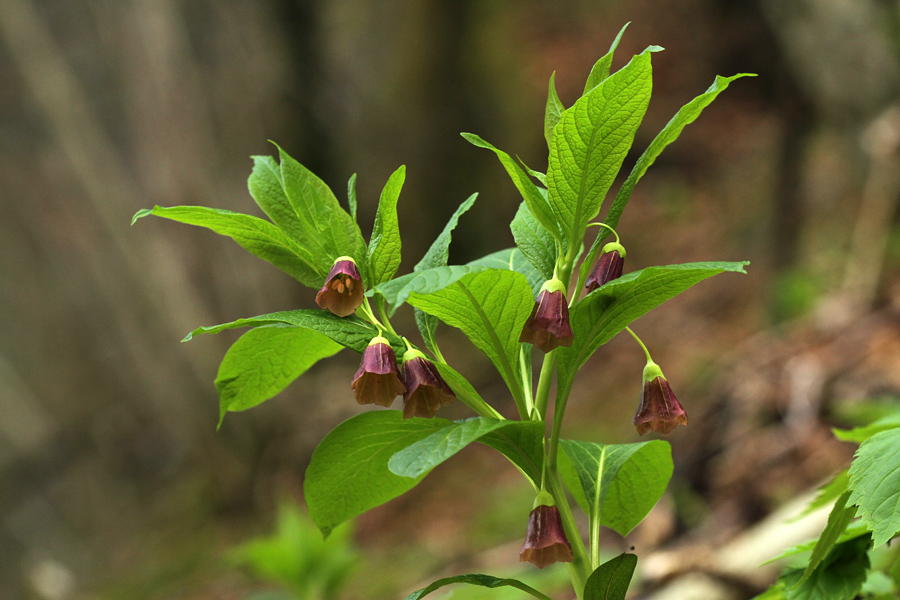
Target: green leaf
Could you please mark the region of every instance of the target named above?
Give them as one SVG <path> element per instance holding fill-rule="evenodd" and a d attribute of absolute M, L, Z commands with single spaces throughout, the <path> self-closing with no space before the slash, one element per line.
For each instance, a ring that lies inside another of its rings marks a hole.
<path fill-rule="evenodd" d="M 220 397 L 220 424 L 226 413 L 246 410 L 275 396 L 319 360 L 336 354 L 343 347 L 315 330 L 279 324 L 252 329 L 240 337 L 230 348 L 221 362 L 215 384 Z"/>
<path fill-rule="evenodd" d="M 443 419 L 403 419 L 400 410 L 378 410 L 359 414 L 339 425 L 323 439 L 312 455 L 305 477 L 304 494 L 311 518 L 326 537 L 334 527 L 372 508 L 388 501 L 414 487 L 425 475 L 415 478 L 399 477 L 388 470 L 388 460 L 398 451 L 426 437 L 435 431 L 447 426 L 450 422 Z"/>
<path fill-rule="evenodd" d="M 900 427 L 900 412 L 889 414 L 874 421 L 868 425 L 847 430 L 842 430 L 836 428 L 832 429 L 834 435 L 841 441 L 857 443 L 861 443 L 876 434 L 881 432 Z"/>
<path fill-rule="evenodd" d="M 605 221 L 608 226 L 615 228 L 636 184 L 665 148 L 679 137 L 684 127 L 694 121 L 709 104 L 736 79 L 743 77 L 756 75 L 743 73 L 728 77 L 718 76 L 708 90 L 681 108 L 651 143 L 638 160 L 616 197 Z M 598 240 L 602 241 L 603 236 L 599 236 Z"/>
<path fill-rule="evenodd" d="M 860 589 L 866 578 L 866 574 L 870 564 L 867 552 L 869 541 L 868 535 L 836 545 L 824 561 L 818 566 L 810 577 L 803 579 L 804 569 L 789 570 L 779 579 L 784 585 L 784 595 L 787 600 L 852 600 Z"/>
<path fill-rule="evenodd" d="M 815 547 L 818 542 L 818 538 L 816 538 L 788 548 L 784 550 L 776 556 L 760 564 L 762 566 L 781 560 L 807 552 L 811 552 Z M 870 532 L 862 523 L 854 522 L 849 525 L 844 532 L 838 537 L 837 544 L 863 536 L 868 536 Z"/>
<path fill-rule="evenodd" d="M 570 348 L 557 348 L 557 355 L 560 381 L 569 384 L 577 371 L 597 348 L 606 343 L 636 319 L 699 282 L 712 276 L 724 272 L 745 273 L 744 267 L 748 262 L 708 262 L 652 267 L 627 274 L 600 287 L 573 305 L 570 311 L 570 323 L 575 337 Z"/>
<path fill-rule="evenodd" d="M 493 151 L 497 156 L 522 196 L 529 209 L 542 225 L 561 242 L 565 241 L 560 232 L 556 219 L 551 208 L 537 186 L 522 170 L 508 154 L 498 149 L 475 134 L 461 133 L 462 137 L 475 146 Z"/>
<path fill-rule="evenodd" d="M 623 553 L 598 567 L 587 580 L 584 592 L 584 600 L 624 600 L 637 563 L 637 557 L 633 554 Z"/>
<path fill-rule="evenodd" d="M 836 475 L 827 483 L 823 485 L 818 489 L 816 497 L 812 501 L 794 520 L 798 520 L 825 506 L 834 501 L 844 493 L 849 488 L 849 479 L 848 470 L 844 469 Z"/>
<path fill-rule="evenodd" d="M 230 329 L 278 324 L 283 324 L 315 330 L 343 346 L 362 354 L 373 337 L 378 336 L 378 331 L 373 325 L 354 316 L 341 318 L 325 310 L 309 309 L 302 309 L 265 314 L 250 318 L 246 318 L 223 324 L 198 328 L 186 336 L 183 341 L 188 341 L 198 334 L 213 334 Z M 400 338 L 389 332 L 383 332 L 382 335 L 388 339 L 395 351 L 401 355 L 407 348 Z"/>
<path fill-rule="evenodd" d="M 353 173 L 348 181 L 348 202 L 351 218 L 355 221 L 357 221 L 357 201 L 356 188 L 357 174 Z"/>
<path fill-rule="evenodd" d="M 552 278 L 557 257 L 557 244 L 551 233 L 545 229 L 531 213 L 524 201 L 520 206 L 510 226 L 515 241 L 518 248 L 541 274 L 545 280 Z"/>
<path fill-rule="evenodd" d="M 480 438 L 478 442 L 491 447 L 503 454 L 525 474 L 536 486 L 540 486 L 544 453 L 544 423 L 533 421 L 510 421 L 511 425 L 491 432 Z"/>
<path fill-rule="evenodd" d="M 401 262 L 401 242 L 397 212 L 397 204 L 402 187 L 405 180 L 405 166 L 401 166 L 391 175 L 382 192 L 379 202 L 371 238 L 368 249 L 369 279 L 370 286 L 375 286 L 393 278 Z"/>
<path fill-rule="evenodd" d="M 532 290 L 532 294 L 536 298 L 546 279 L 543 274 L 530 262 L 518 248 L 510 248 L 503 250 L 497 251 L 467 264 L 472 267 L 479 267 L 515 271 L 525 276 Z"/>
<path fill-rule="evenodd" d="M 839 496 L 829 516 L 825 527 L 816 544 L 804 573 L 800 580 L 800 584 L 809 578 L 835 545 L 854 517 L 856 512 L 856 506 L 846 505 L 851 492 L 847 491 Z"/>
<path fill-rule="evenodd" d="M 368 291 L 367 295 L 372 295 L 376 292 L 382 294 L 390 306 L 390 314 L 392 315 L 396 308 L 406 302 L 412 293 L 426 294 L 433 293 L 453 284 L 464 276 L 483 271 L 488 267 L 471 265 L 456 265 L 432 268 L 407 274 L 383 283 Z"/>
<path fill-rule="evenodd" d="M 457 225 L 459 217 L 471 208 L 477 197 L 477 193 L 467 198 L 455 211 L 441 233 L 434 241 L 425 255 L 414 268 L 414 272 L 447 265 L 449 258 L 449 247 L 452 237 L 452 233 Z M 439 321 L 434 317 L 415 308 L 415 320 L 418 327 L 428 349 L 434 353 L 439 354 L 436 341 L 436 329 Z"/>
<path fill-rule="evenodd" d="M 586 224 L 597 215 L 607 191 L 611 185 L 632 143 L 636 131 L 646 110 L 651 91 L 651 78 L 650 49 L 635 57 L 628 65 L 596 87 L 565 112 L 556 128 L 550 152 L 548 173 L 549 203 L 563 234 L 569 245 L 568 255 L 573 256 L 581 243 Z M 542 218 L 535 212 L 536 216 L 547 226 Z"/>
<path fill-rule="evenodd" d="M 406 597 L 405 600 L 418 600 L 443 586 L 458 583 L 462 583 L 490 588 L 494 588 L 506 586 L 512 587 L 527 593 L 540 600 L 552 600 L 547 596 L 520 581 L 508 578 L 502 579 L 486 575 L 478 574 L 468 574 L 444 578 L 436 581 L 426 587 L 416 591 Z"/>
<path fill-rule="evenodd" d="M 625 536 L 642 520 L 663 495 L 673 471 L 670 445 L 661 439 L 632 444 L 606 445 L 561 439 L 560 444 L 573 465 L 588 503 L 588 513 L 591 524 L 591 539 L 596 539 L 601 524 Z M 570 488 L 576 485 L 570 482 Z"/>
<path fill-rule="evenodd" d="M 519 273 L 497 270 L 487 270 L 464 276 L 451 285 L 430 293 L 411 293 L 408 299 L 409 303 L 449 325 L 459 328 L 495 365 L 515 397 L 523 393 L 517 373 L 519 340 L 523 325 L 531 313 L 534 301 L 527 279 Z"/>
<path fill-rule="evenodd" d="M 555 86 L 555 71 L 550 75 L 548 95 L 545 110 L 544 133 L 548 146 L 551 147 L 555 128 L 558 123 L 565 108 L 558 96 Z"/>
<path fill-rule="evenodd" d="M 454 369 L 445 363 L 437 361 L 434 363 L 442 377 L 454 393 L 457 398 L 480 415 L 491 415 L 499 417 L 500 415 L 484 401 L 471 384 L 460 374 Z"/>
<path fill-rule="evenodd" d="M 873 533 L 873 541 L 875 549 L 891 539 L 900 529 L 900 460 L 900 429 L 892 429 L 874 435 L 861 444 L 849 469 L 851 495 L 847 503 L 859 505 L 859 515 L 862 521 Z"/>
<path fill-rule="evenodd" d="M 308 287 L 319 287 L 324 276 L 316 259 L 306 250 L 287 237 L 282 230 L 265 220 L 251 216 L 220 209 L 196 206 L 185 206 L 165 207 L 155 206 L 151 209 L 142 209 L 133 216 L 132 224 L 145 216 L 152 215 L 191 225 L 205 227 L 217 233 L 231 238 L 250 253 L 271 263 Z"/>
<path fill-rule="evenodd" d="M 583 95 L 588 93 L 599 84 L 606 80 L 609 76 L 614 53 L 624 33 L 630 22 L 627 22 L 621 29 L 613 41 L 608 52 L 595 63 L 588 77 L 584 88 Z"/>
<path fill-rule="evenodd" d="M 510 427 L 519 427 L 527 423 L 478 417 L 471 419 L 454 422 L 398 452 L 390 460 L 388 466 L 392 473 L 404 477 L 419 477 L 451 457 L 470 444 L 493 432 Z"/>
<path fill-rule="evenodd" d="M 566 488 L 584 514 L 590 514 L 589 502 L 583 488 L 577 471 L 573 463 L 565 452 L 558 453 L 557 462 L 558 460 L 557 468 L 561 479 Z"/>

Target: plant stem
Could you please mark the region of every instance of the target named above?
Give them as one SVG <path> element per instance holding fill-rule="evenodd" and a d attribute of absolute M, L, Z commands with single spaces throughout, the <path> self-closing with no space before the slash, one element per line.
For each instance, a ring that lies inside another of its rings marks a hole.
<path fill-rule="evenodd" d="M 551 463 L 545 478 L 547 490 L 552 494 L 559 510 L 564 530 L 573 551 L 573 561 L 569 565 L 569 573 L 578 598 L 582 598 L 586 582 L 591 573 L 591 563 L 570 507 L 564 490 L 559 478 L 555 465 Z"/>
<path fill-rule="evenodd" d="M 626 326 L 625 329 L 631 334 L 641 347 L 645 353 L 648 361 L 652 363 L 652 359 L 648 350 L 644 344 L 640 339 L 630 328 L 631 327 Z"/>
<path fill-rule="evenodd" d="M 394 335 L 398 335 L 392 326 L 388 317 L 385 306 L 384 298 L 380 294 L 376 294 L 375 301 L 376 308 L 380 317 L 384 324 L 387 330 Z"/>
<path fill-rule="evenodd" d="M 535 414 L 542 420 L 546 420 L 546 413 L 549 400 L 550 388 L 556 363 L 556 351 L 554 350 L 549 353 L 545 354 L 539 378 L 537 390 L 535 398 Z"/>

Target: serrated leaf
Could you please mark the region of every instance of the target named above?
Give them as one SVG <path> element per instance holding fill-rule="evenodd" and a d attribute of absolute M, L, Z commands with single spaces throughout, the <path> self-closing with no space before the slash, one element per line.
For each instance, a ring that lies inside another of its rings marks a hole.
<path fill-rule="evenodd" d="M 558 95 L 555 86 L 555 70 L 551 75 L 549 82 L 548 96 L 545 109 L 544 130 L 544 134 L 549 148 L 552 144 L 554 130 L 560 119 L 562 114 L 566 110 Z"/>
<path fill-rule="evenodd" d="M 215 382 L 220 399 L 220 424 L 226 413 L 246 410 L 275 396 L 319 360 L 333 355 L 342 349 L 341 345 L 314 330 L 280 324 L 255 328 L 242 335 L 230 348 L 221 362 Z"/>
<path fill-rule="evenodd" d="M 663 495 L 673 471 L 670 445 L 661 439 L 633 444 L 605 445 L 561 439 L 560 445 L 572 463 L 587 502 L 591 528 L 591 539 L 595 539 L 599 532 L 599 526 L 604 525 L 625 536 L 642 520 Z M 566 483 L 571 488 L 576 486 L 575 481 Z"/>
<path fill-rule="evenodd" d="M 638 160 L 616 197 L 608 213 L 605 223 L 611 227 L 615 228 L 636 184 L 665 148 L 679 137 L 685 126 L 695 121 L 702 112 L 730 83 L 738 78 L 756 75 L 743 73 L 728 77 L 717 76 L 715 81 L 706 91 L 681 108 L 654 139 Z M 598 236 L 598 243 L 602 243 L 604 236 Z"/>
<path fill-rule="evenodd" d="M 714 275 L 725 272 L 745 273 L 744 267 L 748 262 L 708 262 L 652 267 L 627 274 L 602 286 L 574 304 L 570 310 L 570 322 L 574 336 L 572 347 L 557 349 L 559 380 L 566 385 L 570 384 L 575 373 L 598 347 L 606 343 L 632 322 L 649 311 L 686 290 L 695 284 Z"/>
<path fill-rule="evenodd" d="M 403 600 L 419 600 L 428 594 L 444 586 L 459 583 L 474 585 L 490 588 L 494 588 L 507 586 L 515 588 L 527 593 L 540 600 L 552 600 L 547 596 L 520 581 L 508 578 L 502 579 L 486 575 L 478 574 L 468 574 L 444 578 L 436 581 L 428 586 L 410 594 Z"/>
<path fill-rule="evenodd" d="M 536 298 L 546 279 L 542 273 L 536 268 L 531 263 L 518 248 L 508 248 L 488 255 L 470 262 L 468 266 L 507 270 L 517 272 L 525 276 L 532 290 L 532 294 Z"/>
<path fill-rule="evenodd" d="M 812 551 L 812 555 L 800 581 L 801 583 L 807 580 L 830 552 L 855 516 L 856 506 L 847 505 L 847 501 L 850 495 L 850 491 L 846 491 L 838 497 L 829 516 L 825 527 Z"/>
<path fill-rule="evenodd" d="M 395 453 L 451 423 L 443 419 L 402 418 L 401 410 L 379 410 L 360 414 L 339 425 L 326 436 L 313 453 L 304 479 L 304 495 L 312 520 L 325 536 L 336 526 L 411 489 L 425 476 L 414 478 L 399 477 L 389 470 L 388 461 Z"/>
<path fill-rule="evenodd" d="M 389 313 L 392 315 L 396 308 L 406 302 L 412 293 L 427 294 L 436 292 L 454 283 L 464 276 L 483 271 L 488 267 L 470 264 L 471 265 L 456 265 L 427 269 L 407 274 L 383 283 L 366 293 L 370 296 L 376 292 L 382 294 L 385 300 L 390 306 Z"/>
<path fill-rule="evenodd" d="M 832 431 L 836 438 L 846 442 L 861 443 L 876 434 L 881 432 L 900 427 L 900 412 L 896 412 L 880 418 L 865 426 L 858 427 L 848 430 L 833 428 Z"/>
<path fill-rule="evenodd" d="M 213 326 L 201 327 L 188 334 L 183 341 L 188 341 L 198 334 L 215 334 L 225 330 L 246 327 L 256 327 L 275 324 L 283 324 L 315 330 L 341 345 L 362 354 L 373 337 L 378 336 L 378 329 L 373 325 L 354 316 L 340 318 L 326 310 L 308 309 L 300 309 L 266 314 L 255 317 L 239 319 L 235 321 Z M 400 337 L 384 331 L 382 335 L 387 338 L 395 351 L 401 355 L 407 349 Z"/>
<path fill-rule="evenodd" d="M 857 594 L 866 578 L 866 574 L 870 564 L 867 552 L 869 542 L 868 535 L 836 545 L 810 577 L 802 581 L 804 569 L 787 570 L 779 580 L 784 586 L 784 595 L 787 600 L 852 600 Z"/>
<path fill-rule="evenodd" d="M 196 206 L 183 206 L 167 207 L 155 206 L 151 209 L 142 209 L 133 216 L 132 224 L 145 216 L 152 215 L 191 225 L 208 228 L 216 233 L 230 237 L 243 248 L 252 254 L 269 262 L 308 287 L 316 287 L 321 285 L 323 276 L 319 263 L 311 253 L 292 241 L 281 229 L 265 220 L 255 217 L 221 209 Z"/>
<path fill-rule="evenodd" d="M 506 429 L 514 429 L 530 425 L 532 423 L 479 417 L 462 421 L 454 422 L 396 453 L 389 461 L 389 469 L 396 475 L 415 478 L 427 472 L 448 459 L 470 444 L 493 432 Z M 535 423 L 542 431 L 544 425 Z"/>
<path fill-rule="evenodd" d="M 861 444 L 849 469 L 851 495 L 847 503 L 860 506 L 858 514 L 863 522 L 873 533 L 873 542 L 875 549 L 891 539 L 900 529 L 900 460 L 900 429 L 892 429 L 874 435 Z"/>
<path fill-rule="evenodd" d="M 377 210 L 371 239 L 368 246 L 369 284 L 373 287 L 393 278 L 401 262 L 401 242 L 397 212 L 397 204 L 405 178 L 405 166 L 401 166 L 391 175 L 382 192 Z"/>
<path fill-rule="evenodd" d="M 620 30 L 610 47 L 609 51 L 594 64 L 585 84 L 583 95 L 586 94 L 609 77 L 611 66 L 615 51 L 624 33 L 630 22 L 628 22 Z"/>
<path fill-rule="evenodd" d="M 584 600 L 624 600 L 637 563 L 637 557 L 633 554 L 623 553 L 601 565 L 591 574 L 586 583 L 584 593 Z"/>
<path fill-rule="evenodd" d="M 519 339 L 522 329 L 533 308 L 534 300 L 528 283 L 524 276 L 516 272 L 496 270 L 487 270 L 464 276 L 451 285 L 430 293 L 411 293 L 408 299 L 409 303 L 448 324 L 459 329 L 493 362 L 515 397 L 523 393 L 517 372 Z"/>
<path fill-rule="evenodd" d="M 548 200 L 563 235 L 568 242 L 568 255 L 573 257 L 581 242 L 587 223 L 597 215 L 607 191 L 611 185 L 631 145 L 638 126 L 646 110 L 651 90 L 650 49 L 637 56 L 624 68 L 604 81 L 566 110 L 556 128 L 550 151 L 548 173 L 549 193 Z M 536 214 L 544 225 L 544 220 Z"/>
<path fill-rule="evenodd" d="M 545 229 L 531 213 L 524 201 L 520 206 L 510 226 L 516 245 L 522 253 L 541 274 L 545 280 L 552 278 L 557 257 L 557 242 L 550 232 Z"/>
<path fill-rule="evenodd" d="M 461 133 L 462 137 L 475 146 L 493 151 L 497 156 L 525 201 L 532 213 L 545 228 L 562 242 L 566 241 L 560 234 L 559 226 L 552 210 L 534 182 L 529 178 L 508 154 L 498 149 L 475 134 Z"/>

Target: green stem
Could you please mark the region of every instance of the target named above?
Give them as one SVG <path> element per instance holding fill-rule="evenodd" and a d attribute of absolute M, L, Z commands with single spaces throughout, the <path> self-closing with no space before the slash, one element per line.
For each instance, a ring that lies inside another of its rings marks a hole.
<path fill-rule="evenodd" d="M 553 496 L 559 510 L 564 530 L 573 552 L 573 560 L 568 566 L 570 576 L 578 598 L 582 598 L 586 582 L 591 573 L 591 564 L 586 549 L 555 467 L 551 465 L 546 476 L 547 489 Z"/>
<path fill-rule="evenodd" d="M 645 345 L 640 339 L 630 328 L 631 327 L 626 326 L 625 328 L 632 336 L 636 340 L 643 350 L 649 362 L 653 362 L 649 352 Z"/>
<path fill-rule="evenodd" d="M 380 294 L 376 294 L 375 301 L 376 308 L 387 330 L 394 335 L 398 335 L 392 326 L 388 317 L 386 310 L 384 298 Z"/>
<path fill-rule="evenodd" d="M 550 390 L 553 374 L 556 364 L 556 351 L 554 350 L 549 353 L 545 354 L 539 378 L 537 390 L 535 398 L 535 414 L 542 420 L 546 420 L 546 413 L 549 400 Z"/>

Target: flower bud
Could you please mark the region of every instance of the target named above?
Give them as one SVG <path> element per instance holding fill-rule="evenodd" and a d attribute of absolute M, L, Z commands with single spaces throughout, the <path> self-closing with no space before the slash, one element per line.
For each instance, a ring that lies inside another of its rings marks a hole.
<path fill-rule="evenodd" d="M 435 365 L 418 350 L 410 349 L 403 356 L 404 381 L 406 388 L 404 399 L 403 418 L 417 417 L 432 418 L 441 406 L 451 404 L 456 398 L 453 392 L 440 375 Z"/>
<path fill-rule="evenodd" d="M 626 253 L 624 247 L 615 241 L 604 245 L 602 252 L 601 257 L 588 277 L 585 285 L 588 294 L 608 282 L 621 277 L 623 271 L 624 261 Z"/>
<path fill-rule="evenodd" d="M 340 317 L 345 317 L 354 313 L 364 300 L 364 289 L 359 270 L 353 258 L 348 256 L 342 256 L 335 260 L 334 264 L 329 272 L 324 285 L 316 295 L 316 302 L 319 307 L 326 309 Z"/>
<path fill-rule="evenodd" d="M 573 335 L 569 321 L 569 313 L 565 295 L 565 286 L 559 279 L 555 278 L 548 281 L 543 285 L 532 312 L 523 328 L 519 341 L 530 343 L 546 353 L 551 351 L 559 346 L 571 346 L 573 341 Z"/>
<path fill-rule="evenodd" d="M 554 504 L 552 498 L 545 492 L 541 492 L 535 502 L 535 506 L 529 517 L 525 542 L 520 551 L 520 562 L 530 562 L 538 568 L 543 568 L 557 562 L 573 562 L 573 553 L 571 547 L 565 535 L 559 510 Z"/>
<path fill-rule="evenodd" d="M 687 425 L 688 421 L 686 413 L 676 398 L 668 382 L 663 375 L 661 369 L 651 361 L 645 367 L 643 375 L 643 387 L 640 404 L 633 420 L 634 424 L 639 435 L 643 435 L 652 430 L 663 435 L 670 433 L 678 424 Z"/>
<path fill-rule="evenodd" d="M 406 392 L 406 388 L 400 379 L 395 354 L 386 338 L 378 336 L 373 338 L 363 353 L 361 364 L 353 379 L 351 386 L 355 393 L 355 398 L 359 404 L 375 404 L 385 407 L 390 407 L 396 396 Z"/>

